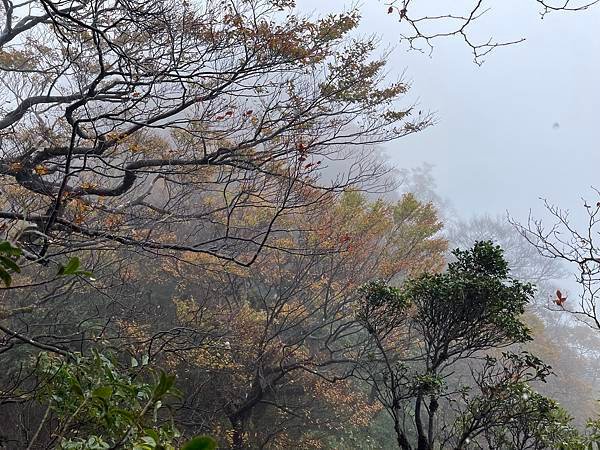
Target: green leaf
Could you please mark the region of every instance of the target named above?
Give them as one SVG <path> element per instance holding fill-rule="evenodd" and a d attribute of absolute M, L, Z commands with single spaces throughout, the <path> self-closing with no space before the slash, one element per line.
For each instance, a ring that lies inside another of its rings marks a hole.
<path fill-rule="evenodd" d="M 149 436 L 145 436 L 143 437 L 142 438 L 142 442 L 143 442 L 148 445 L 152 448 L 156 447 L 157 442 L 156 441 L 153 437 Z"/>
<path fill-rule="evenodd" d="M 160 400 L 156 402 L 153 409 L 153 418 L 154 422 L 157 422 L 158 420 L 158 410 L 162 407 L 162 403 Z"/>
<path fill-rule="evenodd" d="M 15 272 L 20 273 L 21 271 L 20 266 L 14 261 L 6 256 L 0 255 L 0 264 L 1 264 L 6 268 L 14 271 Z"/>
<path fill-rule="evenodd" d="M 71 380 L 70 383 L 72 391 L 76 393 L 78 396 L 83 397 L 84 397 L 84 394 L 82 389 L 79 383 L 75 380 Z"/>
<path fill-rule="evenodd" d="M 144 443 L 134 444 L 133 450 L 152 450 L 153 447 L 152 447 L 147 444 Z"/>
<path fill-rule="evenodd" d="M 127 423 L 133 424 L 136 420 L 138 417 L 136 414 L 128 410 L 123 409 L 119 408 L 115 408 L 111 410 L 114 414 L 118 414 L 120 417 L 126 419 Z"/>
<path fill-rule="evenodd" d="M 108 386 L 101 386 L 97 388 L 92 392 L 92 396 L 96 398 L 101 398 L 106 400 L 110 398 L 113 392 L 113 391 L 112 387 Z"/>
<path fill-rule="evenodd" d="M 175 375 L 168 375 L 163 371 L 161 371 L 159 382 L 156 386 L 154 390 L 153 397 L 155 401 L 163 397 L 173 386 L 175 379 Z"/>
<path fill-rule="evenodd" d="M 206 436 L 199 436 L 193 438 L 184 444 L 181 448 L 181 450 L 215 450 L 217 445 L 216 441 L 210 437 Z"/>
<path fill-rule="evenodd" d="M 146 429 L 144 430 L 146 434 L 146 435 L 151 437 L 157 444 L 160 440 L 158 433 L 155 430 L 151 429 Z"/>
<path fill-rule="evenodd" d="M 60 267 L 57 275 L 61 276 L 66 275 L 72 275 L 77 273 L 80 266 L 80 259 L 77 257 L 71 257 L 67 263 L 66 265 L 61 265 L 61 267 Z"/>

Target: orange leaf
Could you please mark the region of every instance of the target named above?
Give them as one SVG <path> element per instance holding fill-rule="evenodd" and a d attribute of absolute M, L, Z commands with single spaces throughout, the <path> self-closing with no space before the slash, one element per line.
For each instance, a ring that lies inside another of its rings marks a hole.
<path fill-rule="evenodd" d="M 45 175 L 49 173 L 49 171 L 47 167 L 43 165 L 37 165 L 34 169 L 35 173 L 39 175 Z"/>

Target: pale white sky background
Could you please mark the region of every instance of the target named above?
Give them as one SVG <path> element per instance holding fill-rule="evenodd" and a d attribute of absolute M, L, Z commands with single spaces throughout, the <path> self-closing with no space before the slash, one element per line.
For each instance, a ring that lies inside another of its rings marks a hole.
<path fill-rule="evenodd" d="M 527 37 L 523 43 L 494 51 L 481 67 L 473 64 L 469 49 L 458 39 L 439 40 L 431 57 L 407 50 L 399 42 L 400 27 L 397 16 L 386 15 L 386 4 L 377 0 L 364 0 L 359 6 L 363 13 L 361 33 L 380 35 L 383 49 L 387 44 L 396 46 L 389 60 L 390 75 L 394 78 L 403 72 L 412 85 L 411 99 L 417 99 L 421 109 L 435 111 L 438 123 L 428 130 L 387 146 L 385 150 L 397 167 L 414 167 L 424 162 L 433 163 L 439 194 L 449 199 L 461 216 L 488 213 L 494 215 L 508 212 L 520 219 L 525 219 L 531 207 L 534 213 L 542 213 L 541 196 L 566 208 L 581 210 L 580 196 L 584 195 L 595 202 L 590 186 L 599 186 L 600 152 L 598 146 L 600 134 L 600 6 L 586 12 L 552 14 L 541 20 L 535 0 L 501 0 L 488 1 L 493 8 L 473 29 L 474 35 L 483 39 L 492 35 L 501 41 Z M 298 10 L 317 13 L 346 10 L 357 3 L 343 0 L 297 0 Z M 436 0 L 440 4 L 458 3 Z M 554 123 L 560 123 L 559 129 L 552 128 Z"/>

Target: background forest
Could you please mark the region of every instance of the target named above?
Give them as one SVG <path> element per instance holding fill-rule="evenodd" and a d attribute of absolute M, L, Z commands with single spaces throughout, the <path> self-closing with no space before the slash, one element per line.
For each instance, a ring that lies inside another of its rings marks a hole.
<path fill-rule="evenodd" d="M 292 0 L 80 0 L 3 0 L 0 9 L 0 368 L 0 449 L 390 449 L 600 449 L 598 373 L 600 253 L 596 244 L 600 202 L 596 197 L 581 205 L 586 222 L 573 223 L 565 210 L 546 202 L 547 220 L 481 216 L 465 219 L 438 195 L 430 167 L 394 169 L 380 148 L 434 126 L 436 118 L 408 98 L 409 83 L 388 79 L 389 57 L 377 39 L 359 33 L 360 7 L 327 15 L 303 15 Z M 444 37 L 459 37 L 478 64 L 492 52 L 521 41 L 476 40 L 469 32 L 485 9 L 478 1 L 461 12 L 424 13 L 414 1 L 380 3 L 382 17 L 396 16 L 403 43 L 422 51 Z M 597 2 L 552 4 L 537 0 L 542 13 L 584 12 Z"/>

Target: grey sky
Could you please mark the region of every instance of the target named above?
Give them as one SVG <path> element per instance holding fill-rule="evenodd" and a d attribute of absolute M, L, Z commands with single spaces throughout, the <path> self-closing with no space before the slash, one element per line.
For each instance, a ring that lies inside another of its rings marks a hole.
<path fill-rule="evenodd" d="M 362 33 L 381 35 L 382 46 L 388 43 L 396 46 L 388 63 L 392 77 L 403 72 L 412 85 L 411 98 L 418 99 L 421 109 L 435 111 L 438 124 L 424 132 L 387 146 L 386 150 L 397 167 L 410 167 L 426 162 L 432 163 L 440 194 L 449 199 L 462 216 L 483 213 L 499 214 L 508 210 L 518 218 L 525 219 L 530 208 L 541 213 L 540 196 L 567 207 L 579 209 L 582 194 L 592 199 L 591 185 L 599 185 L 597 174 L 600 167 L 600 153 L 597 147 L 600 135 L 600 91 L 597 86 L 600 79 L 600 7 L 581 13 L 551 14 L 541 21 L 535 0 L 489 2 L 494 9 L 474 28 L 475 36 L 494 36 L 500 40 L 527 37 L 525 43 L 493 51 L 481 68 L 475 65 L 467 47 L 457 39 L 438 41 L 432 57 L 408 51 L 398 43 L 399 27 L 397 19 L 386 15 L 384 3 L 376 0 L 365 0 L 360 8 L 363 12 Z M 298 0 L 298 7 L 304 11 L 339 11 L 353 4 L 345 1 Z"/>

